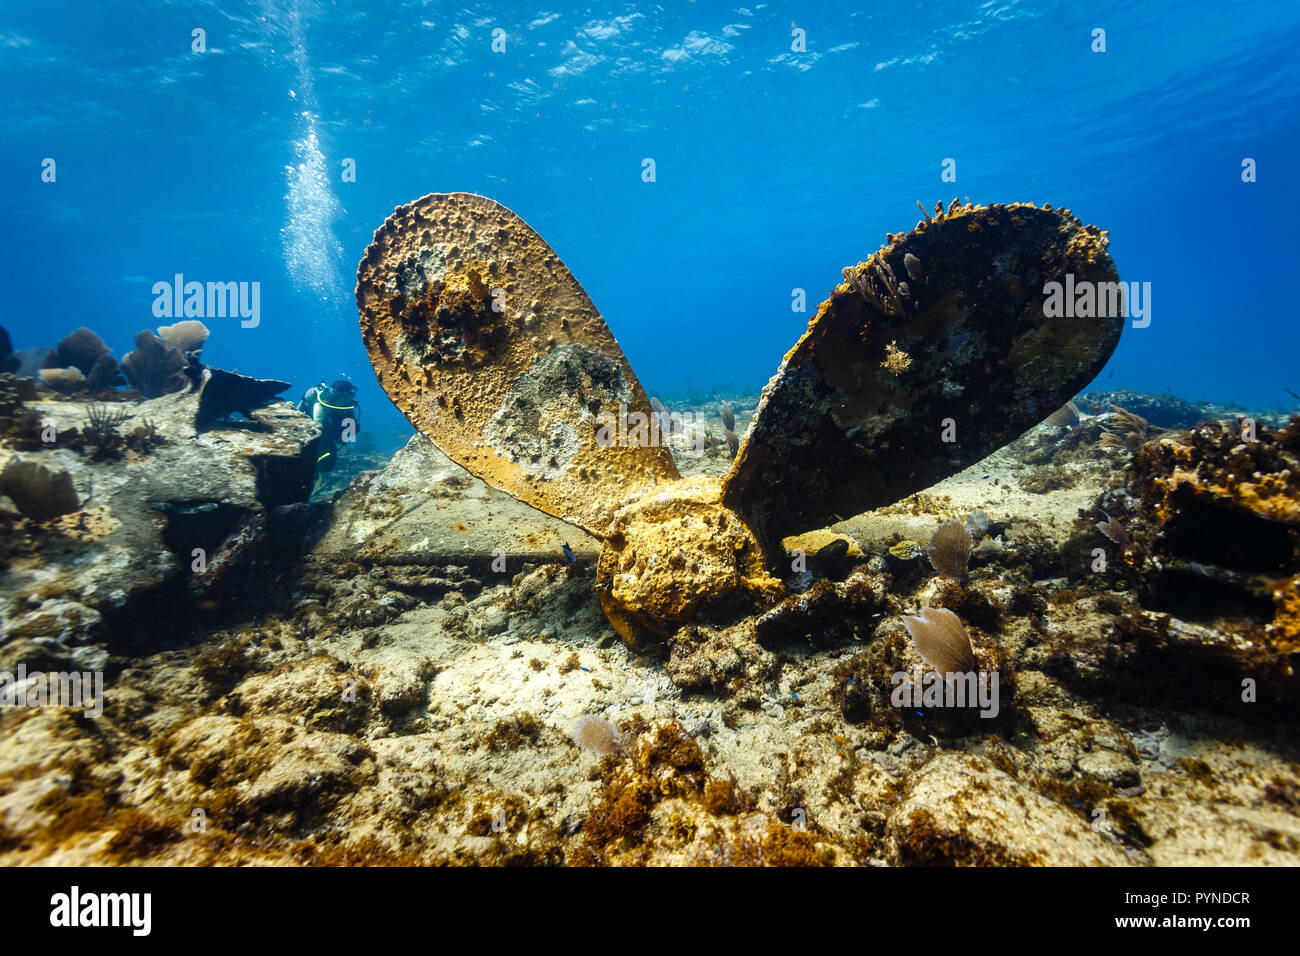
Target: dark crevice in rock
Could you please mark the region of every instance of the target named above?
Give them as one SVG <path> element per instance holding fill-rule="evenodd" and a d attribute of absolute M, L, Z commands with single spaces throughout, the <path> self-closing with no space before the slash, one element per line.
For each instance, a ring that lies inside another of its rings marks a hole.
<path fill-rule="evenodd" d="M 318 441 L 314 438 L 306 447 L 304 454 L 293 458 L 269 455 L 250 455 L 249 459 L 256 471 L 257 498 L 267 509 L 306 501 L 311 494 Z"/>
<path fill-rule="evenodd" d="M 1281 523 L 1267 520 L 1244 509 L 1195 500 L 1195 489 L 1184 485 L 1171 498 L 1180 510 L 1177 520 L 1169 522 L 1164 529 L 1164 545 L 1170 553 L 1184 556 L 1192 560 L 1236 570 L 1284 573 L 1293 560 L 1293 546 L 1289 529 Z"/>
<path fill-rule="evenodd" d="M 193 552 L 197 549 L 203 550 L 203 563 L 213 555 L 239 522 L 251 513 L 246 509 L 221 502 L 207 501 L 164 501 L 153 504 L 166 518 L 167 522 L 163 535 L 164 542 L 170 551 L 175 554 L 183 569 L 191 569 L 197 557 Z"/>
<path fill-rule="evenodd" d="M 1170 614 L 1182 620 L 1209 625 L 1232 618 L 1241 618 L 1244 630 L 1248 630 L 1252 621 L 1266 620 L 1273 615 L 1273 603 L 1268 592 L 1254 593 L 1238 582 L 1238 578 L 1248 578 L 1220 568 L 1183 562 L 1178 562 L 1145 581 L 1141 593 L 1143 605 L 1148 608 Z"/>

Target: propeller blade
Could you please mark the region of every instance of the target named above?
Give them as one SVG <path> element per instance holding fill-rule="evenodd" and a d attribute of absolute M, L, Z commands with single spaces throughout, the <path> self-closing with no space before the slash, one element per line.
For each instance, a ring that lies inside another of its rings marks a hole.
<path fill-rule="evenodd" d="M 679 477 L 664 436 L 656 441 L 657 421 L 646 395 L 619 346 L 585 291 L 545 241 L 519 217 L 497 202 L 471 193 L 431 194 L 399 208 L 377 230 L 358 267 L 357 299 L 363 341 L 382 387 L 411 423 L 465 469 L 530 505 L 601 537 L 619 501 L 638 488 Z"/>

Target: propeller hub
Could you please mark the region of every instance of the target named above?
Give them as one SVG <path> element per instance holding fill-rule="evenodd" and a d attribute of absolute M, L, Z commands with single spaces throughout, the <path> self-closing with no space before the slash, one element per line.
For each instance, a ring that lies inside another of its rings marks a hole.
<path fill-rule="evenodd" d="M 696 476 L 650 487 L 635 494 L 616 510 L 605 535 L 605 544 L 598 563 L 596 588 L 607 618 L 627 643 L 638 650 L 665 638 L 681 625 L 714 612 L 729 612 L 753 607 L 781 594 L 781 583 L 767 573 L 759 540 L 739 515 L 721 503 L 721 479 L 710 476 Z"/>

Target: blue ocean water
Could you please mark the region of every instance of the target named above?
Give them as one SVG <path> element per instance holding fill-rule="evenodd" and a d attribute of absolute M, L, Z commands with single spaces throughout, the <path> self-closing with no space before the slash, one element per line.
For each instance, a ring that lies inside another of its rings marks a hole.
<path fill-rule="evenodd" d="M 1151 283 L 1151 325 L 1129 329 L 1097 384 L 1289 410 L 1300 387 L 1300 334 L 1293 314 L 1300 121 L 1300 6 L 1292 2 L 1189 3 L 949 2 L 905 5 L 664 3 L 486 4 L 280 0 L 257 3 L 5 3 L 0 4 L 0 319 L 19 349 L 50 344 L 81 324 L 95 329 L 121 357 L 139 329 L 155 327 L 153 283 L 172 280 L 260 282 L 260 324 L 209 318 L 208 363 L 306 386 L 347 373 L 356 381 L 371 424 L 403 422 L 376 384 L 361 345 L 352 295 L 357 259 L 392 208 L 429 192 L 476 191 L 506 204 L 542 234 L 588 290 L 650 392 L 759 387 L 773 372 L 841 271 L 917 221 L 916 200 L 1048 201 L 1108 230 L 1122 280 Z M 795 288 L 806 289 L 809 312 L 791 311 Z M 945 159 L 955 165 L 956 183 L 940 180 Z M 1242 181 L 1248 158 L 1257 181 Z"/>

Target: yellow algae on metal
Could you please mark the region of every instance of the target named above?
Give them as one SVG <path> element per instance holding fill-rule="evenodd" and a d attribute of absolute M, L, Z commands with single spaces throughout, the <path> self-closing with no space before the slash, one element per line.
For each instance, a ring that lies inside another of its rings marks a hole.
<path fill-rule="evenodd" d="M 758 541 L 740 517 L 720 503 L 721 483 L 717 476 L 697 476 L 636 494 L 613 514 L 598 564 L 596 587 L 606 616 L 628 644 L 637 649 L 666 636 L 701 613 L 748 609 L 782 594 L 780 582 L 768 575 Z"/>
<path fill-rule="evenodd" d="M 517 215 L 493 200 L 467 193 L 431 194 L 396 210 L 376 232 L 359 265 L 356 294 L 363 340 L 381 385 L 408 419 L 452 459 L 478 477 L 541 510 L 602 536 L 617 502 L 639 488 L 679 477 L 665 442 L 654 442 L 654 415 L 644 391 L 616 341 L 584 290 L 548 244 Z"/>

